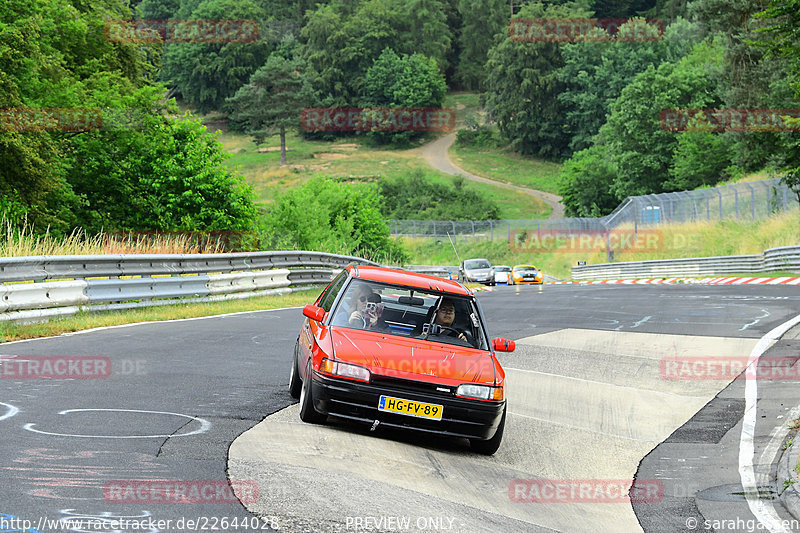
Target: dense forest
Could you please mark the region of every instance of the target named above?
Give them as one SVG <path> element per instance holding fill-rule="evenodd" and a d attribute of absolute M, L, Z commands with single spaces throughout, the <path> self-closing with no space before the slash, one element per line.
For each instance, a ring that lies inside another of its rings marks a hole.
<path fill-rule="evenodd" d="M 55 233 L 131 230 L 235 230 L 261 228 L 264 235 L 299 226 L 290 218 L 308 216 L 308 210 L 291 206 L 305 198 L 331 198 L 331 203 L 314 216 L 315 222 L 346 233 L 342 247 L 351 251 L 387 248 L 380 214 L 399 187 L 425 189 L 414 176 L 381 187 L 325 181 L 310 185 L 268 213 L 260 213 L 243 179 L 223 166 L 225 154 L 196 117 L 179 111 L 176 100 L 197 113 L 223 113 L 230 127 L 259 139 L 297 127 L 299 112 L 306 107 L 439 107 L 448 90 L 480 91 L 486 118 L 471 121 L 458 142 L 504 144 L 521 154 L 564 162 L 561 188 L 568 216 L 597 216 L 607 213 L 627 196 L 708 186 L 756 170 L 776 168 L 795 186 L 800 180 L 800 146 L 796 131 L 711 131 L 694 118 L 689 132 L 665 129 L 660 112 L 671 109 L 800 108 L 800 0 L 579 0 L 575 1 L 437 0 L 0 0 L 0 209 L 6 222 L 26 221 Z M 188 43 L 108 30 L 131 27 L 127 21 L 223 20 L 254 20 L 259 27 L 250 40 L 198 39 Z M 565 41 L 518 39 L 508 29 L 512 20 L 622 18 L 617 33 Z M 88 127 L 69 127 L 68 118 L 53 119 L 53 109 L 99 113 L 103 118 Z M 413 132 L 366 132 L 373 142 L 405 144 Z M 306 247 L 299 236 L 263 244 Z M 643 29 L 659 38 L 629 39 Z M 303 131 L 310 138 L 327 138 L 318 132 Z M 47 120 L 30 110 L 42 109 Z M 346 210 L 360 215 L 348 220 Z"/>

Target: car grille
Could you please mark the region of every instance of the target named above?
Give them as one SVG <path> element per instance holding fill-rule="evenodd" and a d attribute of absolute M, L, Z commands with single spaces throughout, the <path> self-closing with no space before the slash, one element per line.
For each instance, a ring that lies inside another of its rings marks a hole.
<path fill-rule="evenodd" d="M 376 385 L 389 387 L 396 390 L 401 391 L 415 392 L 429 394 L 442 397 L 454 397 L 456 388 L 452 386 L 442 385 L 412 380 L 388 377 L 373 374 L 371 378 L 371 382 Z M 436 388 L 448 388 L 449 392 L 438 390 Z"/>

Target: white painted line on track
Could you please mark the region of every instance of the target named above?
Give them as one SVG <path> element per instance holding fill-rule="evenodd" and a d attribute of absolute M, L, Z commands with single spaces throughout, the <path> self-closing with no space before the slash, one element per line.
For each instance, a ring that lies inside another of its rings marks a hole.
<path fill-rule="evenodd" d="M 790 329 L 800 323 L 800 314 L 792 319 L 776 327 L 761 338 L 753 349 L 750 355 L 746 372 L 745 395 L 746 404 L 742 425 L 739 454 L 739 472 L 748 505 L 757 520 L 772 533 L 792 533 L 784 525 L 776 512 L 772 502 L 760 499 L 754 469 L 754 460 L 755 448 L 754 439 L 757 414 L 757 397 L 758 393 L 757 372 L 758 361 L 771 345 Z M 778 436 L 775 432 L 773 439 Z"/>
<path fill-rule="evenodd" d="M 26 424 L 22 427 L 30 432 L 55 436 L 62 436 L 84 438 L 136 439 L 141 438 L 166 438 L 190 436 L 207 432 L 211 427 L 211 423 L 206 420 L 201 418 L 179 413 L 147 410 L 115 409 L 108 409 L 98 408 L 96 409 L 87 408 L 83 409 L 73 409 L 63 410 L 57 413 L 61 415 L 76 412 L 122 412 L 137 413 L 158 414 L 176 416 L 190 419 L 200 423 L 202 427 L 188 433 L 174 434 L 140 435 L 122 435 L 118 436 L 108 435 L 97 435 L 67 434 L 50 432 L 34 429 L 35 424 L 31 423 Z"/>
<path fill-rule="evenodd" d="M 0 401 L 0 405 L 7 407 L 7 412 L 0 416 L 0 421 L 10 418 L 18 414 L 19 410 L 18 408 L 10 404 L 5 403 Z"/>

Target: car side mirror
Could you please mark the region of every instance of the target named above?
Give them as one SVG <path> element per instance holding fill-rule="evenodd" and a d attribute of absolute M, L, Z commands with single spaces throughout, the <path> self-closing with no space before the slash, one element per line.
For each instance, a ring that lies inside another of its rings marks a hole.
<path fill-rule="evenodd" d="M 305 306 L 302 311 L 303 315 L 315 321 L 320 322 L 324 319 L 325 314 L 325 310 L 320 307 L 315 305 L 310 304 Z"/>
<path fill-rule="evenodd" d="M 516 346 L 514 341 L 507 339 L 499 337 L 492 339 L 492 347 L 494 351 L 499 352 L 513 352 Z"/>

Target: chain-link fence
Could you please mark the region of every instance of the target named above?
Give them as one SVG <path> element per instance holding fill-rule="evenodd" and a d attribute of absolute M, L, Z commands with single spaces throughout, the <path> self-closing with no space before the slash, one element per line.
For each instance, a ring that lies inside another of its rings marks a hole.
<path fill-rule="evenodd" d="M 496 238 L 507 239 L 521 231 L 545 231 L 549 230 L 572 231 L 609 230 L 620 226 L 649 227 L 687 222 L 744 219 L 758 220 L 788 209 L 797 209 L 798 205 L 795 194 L 778 178 L 740 183 L 706 189 L 628 197 L 610 214 L 599 218 L 572 218 L 532 220 L 482 220 L 468 221 L 399 220 L 393 219 L 388 221 L 392 235 L 418 237 L 472 237 L 492 240 Z"/>

